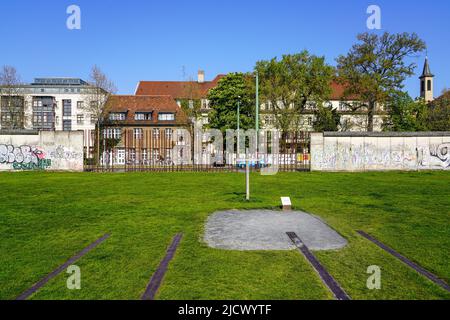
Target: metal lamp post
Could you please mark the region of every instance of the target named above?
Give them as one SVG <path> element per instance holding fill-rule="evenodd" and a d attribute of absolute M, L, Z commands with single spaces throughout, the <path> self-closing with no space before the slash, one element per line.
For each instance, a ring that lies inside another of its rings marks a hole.
<path fill-rule="evenodd" d="M 256 113 L 256 120 L 255 118 L 256 124 L 255 123 L 256 134 L 256 161 L 258 161 L 259 140 L 259 74 L 257 70 L 256 72 L 256 110 L 255 115 Z"/>
<path fill-rule="evenodd" d="M 239 95 L 238 100 L 239 98 L 237 105 L 237 158 L 239 158 L 239 154 L 240 140 L 240 110 L 241 98 Z"/>

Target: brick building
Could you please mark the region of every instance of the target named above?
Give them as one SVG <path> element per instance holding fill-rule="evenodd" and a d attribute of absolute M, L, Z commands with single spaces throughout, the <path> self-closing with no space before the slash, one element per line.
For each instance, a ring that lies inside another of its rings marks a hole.
<path fill-rule="evenodd" d="M 108 101 L 102 125 L 102 132 L 100 144 L 102 151 L 102 164 L 117 165 L 168 165 L 179 164 L 181 148 L 176 148 L 185 143 L 179 129 L 187 128 L 188 120 L 185 114 L 172 97 L 167 95 L 145 95 L 141 96 L 121 95 L 112 95 Z"/>

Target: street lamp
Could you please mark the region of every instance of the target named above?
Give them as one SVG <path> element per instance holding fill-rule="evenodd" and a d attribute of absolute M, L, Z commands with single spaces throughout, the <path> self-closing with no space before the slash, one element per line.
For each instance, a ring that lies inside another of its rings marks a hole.
<path fill-rule="evenodd" d="M 256 73 L 256 129 L 257 137 L 258 139 L 259 125 L 259 74 L 257 70 Z"/>
<path fill-rule="evenodd" d="M 240 138 L 240 112 L 241 96 L 238 96 L 237 109 L 237 158 L 239 158 L 239 154 Z"/>
<path fill-rule="evenodd" d="M 256 160 L 258 160 L 259 139 L 259 74 L 257 70 L 256 71 L 256 76 L 255 74 L 256 82 L 256 120 L 255 118 L 256 123 L 255 127 L 256 131 Z"/>

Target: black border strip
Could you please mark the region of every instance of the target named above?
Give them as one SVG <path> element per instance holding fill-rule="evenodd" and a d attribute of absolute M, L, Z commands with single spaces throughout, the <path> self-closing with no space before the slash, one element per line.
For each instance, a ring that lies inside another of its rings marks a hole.
<path fill-rule="evenodd" d="M 25 300 L 28 298 L 46 284 L 46 283 L 66 269 L 75 262 L 92 250 L 104 241 L 110 237 L 110 234 L 106 234 L 94 242 L 72 257 L 63 264 L 58 267 L 30 288 L 17 297 L 16 300 Z"/>
<path fill-rule="evenodd" d="M 328 272 L 325 268 L 317 259 L 297 235 L 296 233 L 292 232 L 288 232 L 286 233 L 291 240 L 318 273 L 320 277 L 324 283 L 338 300 L 351 300 L 351 299 L 335 280 Z"/>
<path fill-rule="evenodd" d="M 170 246 L 167 251 L 166 255 L 163 259 L 155 272 L 151 278 L 149 283 L 144 293 L 141 298 L 141 300 L 153 300 L 161 284 L 167 270 L 168 266 L 170 262 L 173 258 L 175 254 L 177 248 L 182 238 L 182 233 L 179 233 L 174 237 Z"/>
<path fill-rule="evenodd" d="M 450 292 L 450 286 L 443 280 L 438 277 L 407 258 L 381 242 L 363 231 L 356 231 L 363 237 L 372 242 L 382 249 L 389 253 L 413 269 L 420 274 L 424 276 L 433 282 L 449 292 Z"/>

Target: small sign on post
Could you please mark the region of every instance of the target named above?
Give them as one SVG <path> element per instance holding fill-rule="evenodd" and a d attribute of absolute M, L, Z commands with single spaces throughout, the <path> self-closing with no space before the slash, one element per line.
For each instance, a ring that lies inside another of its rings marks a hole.
<path fill-rule="evenodd" d="M 292 209 L 292 205 L 290 197 L 281 197 L 282 207 L 283 211 L 291 211 Z"/>

